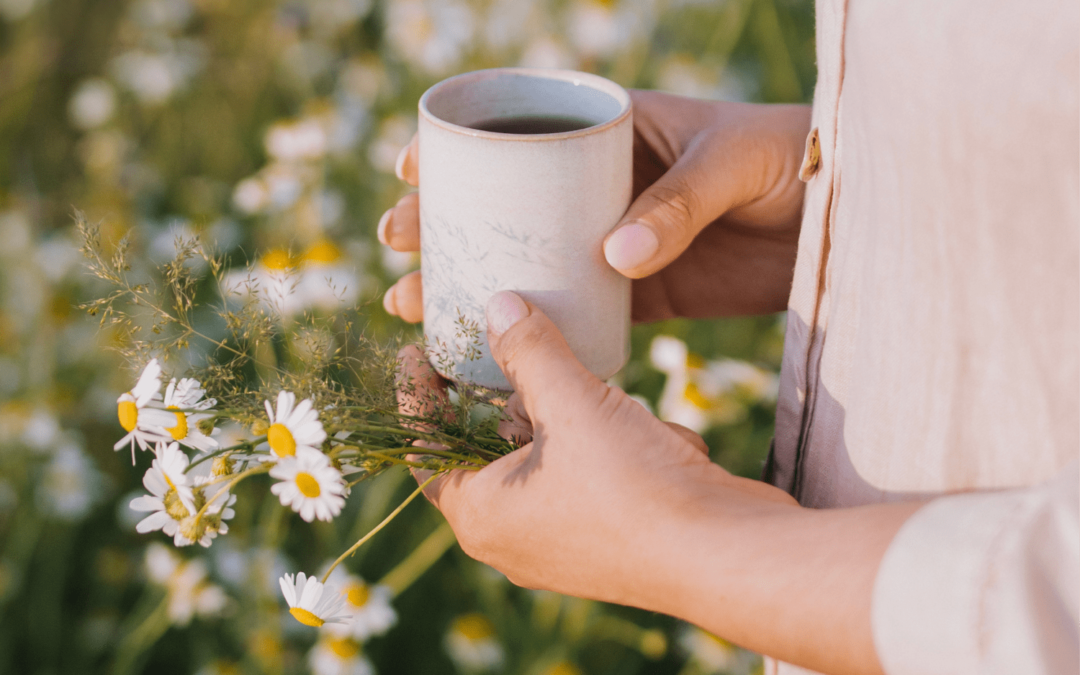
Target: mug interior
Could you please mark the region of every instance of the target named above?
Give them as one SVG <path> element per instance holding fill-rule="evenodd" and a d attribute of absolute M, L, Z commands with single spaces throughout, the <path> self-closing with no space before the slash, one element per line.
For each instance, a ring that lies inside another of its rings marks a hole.
<path fill-rule="evenodd" d="M 496 69 L 460 75 L 441 82 L 428 91 L 421 100 L 421 109 L 440 121 L 469 129 L 496 120 L 516 118 L 570 118 L 588 122 L 590 127 L 603 124 L 621 116 L 629 106 L 629 97 L 624 89 L 604 78 L 575 71 L 518 69 Z"/>

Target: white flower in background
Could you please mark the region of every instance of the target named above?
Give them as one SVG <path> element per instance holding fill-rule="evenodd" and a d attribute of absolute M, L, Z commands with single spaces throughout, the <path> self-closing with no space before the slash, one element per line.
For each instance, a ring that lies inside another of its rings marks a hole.
<path fill-rule="evenodd" d="M 420 260 L 418 252 L 408 252 L 396 251 L 388 246 L 380 246 L 380 260 L 384 269 L 392 275 L 399 277 L 409 272 L 418 268 Z"/>
<path fill-rule="evenodd" d="M 258 214 L 269 205 L 269 193 L 267 187 L 259 177 L 249 177 L 239 182 L 234 189 L 232 197 L 233 205 L 242 213 L 246 215 Z"/>
<path fill-rule="evenodd" d="M 282 390 L 277 399 L 276 414 L 269 400 L 263 402 L 270 424 L 267 430 L 267 441 L 275 458 L 294 457 L 300 449 L 309 449 L 321 455 L 319 448 L 327 437 L 311 399 L 304 399 L 297 405 L 295 393 Z"/>
<path fill-rule="evenodd" d="M 375 671 L 370 661 L 363 656 L 362 645 L 357 641 L 347 637 L 338 637 L 328 634 L 323 634 L 308 655 L 308 663 L 313 675 L 374 675 Z"/>
<path fill-rule="evenodd" d="M 228 598 L 220 587 L 209 582 L 205 562 L 199 559 L 184 561 L 172 551 L 160 544 L 154 543 L 147 547 L 145 562 L 148 575 L 151 580 L 165 587 L 168 594 L 167 614 L 172 624 L 185 627 L 196 616 L 207 618 L 219 615 L 228 605 Z"/>
<path fill-rule="evenodd" d="M 194 9 L 188 0 L 140 0 L 129 6 L 129 15 L 141 28 L 169 32 L 177 32 L 183 29 L 189 22 L 194 13 Z"/>
<path fill-rule="evenodd" d="M 68 443 L 57 450 L 46 467 L 44 474 L 37 487 L 36 497 L 39 507 L 43 512 L 68 521 L 76 521 L 86 516 L 90 509 L 100 497 L 103 478 L 94 466 L 92 461 L 78 445 Z"/>
<path fill-rule="evenodd" d="M 576 59 L 563 44 L 548 36 L 543 36 L 532 41 L 527 45 L 519 61 L 518 65 L 522 67 L 539 68 L 553 68 L 574 69 L 578 65 Z"/>
<path fill-rule="evenodd" d="M 115 57 L 110 64 L 111 73 L 118 83 L 133 93 L 141 103 L 149 105 L 162 104 L 187 85 L 193 76 L 201 69 L 204 59 L 202 46 L 192 40 L 168 40 L 163 51 L 132 50 Z"/>
<path fill-rule="evenodd" d="M 679 644 L 697 668 L 696 672 L 705 674 L 722 673 L 726 675 L 748 675 L 754 671 L 758 657 L 752 653 L 741 649 L 724 640 L 694 626 L 687 626 L 679 638 Z"/>
<path fill-rule="evenodd" d="M 270 476 L 281 481 L 271 486 L 271 492 L 279 497 L 282 505 L 291 507 L 304 520 L 311 523 L 314 518 L 324 521 L 329 521 L 340 513 L 345 501 L 343 496 L 346 486 L 340 472 L 332 466 L 329 458 L 320 451 L 305 447 L 297 449 L 296 456 L 282 458 L 270 471 Z"/>
<path fill-rule="evenodd" d="M 283 316 L 290 316 L 302 312 L 303 306 L 296 292 L 298 281 L 298 273 L 294 258 L 289 252 L 283 249 L 270 249 L 249 269 L 234 269 L 225 274 L 221 283 L 221 292 L 223 297 L 235 296 L 246 300 L 256 296 L 264 305 Z"/>
<path fill-rule="evenodd" d="M 279 581 L 282 593 L 290 608 L 290 614 L 302 624 L 319 628 L 325 624 L 346 622 L 352 618 L 346 607 L 346 598 L 335 588 L 325 586 L 314 577 L 308 577 L 301 571 L 295 577 L 291 574 L 284 574 Z"/>
<path fill-rule="evenodd" d="M 400 151 L 410 142 L 417 125 L 415 118 L 411 118 L 400 115 L 394 115 L 383 120 L 380 124 L 376 135 L 369 145 L 368 158 L 373 167 L 380 171 L 393 174 Z"/>
<path fill-rule="evenodd" d="M 661 335 L 654 338 L 650 350 L 650 358 L 653 366 L 668 376 L 658 404 L 659 415 L 662 419 L 683 425 L 699 433 L 714 425 L 729 424 L 744 418 L 751 403 L 776 399 L 778 384 L 776 375 L 745 362 L 728 359 L 708 361 L 689 351 L 685 343 L 674 337 Z"/>
<path fill-rule="evenodd" d="M 61 442 L 61 430 L 59 422 L 55 415 L 43 408 L 36 408 L 25 421 L 20 434 L 20 440 L 29 447 L 40 452 L 52 451 Z"/>
<path fill-rule="evenodd" d="M 73 125 L 80 130 L 87 130 L 96 128 L 108 122 L 112 117 L 116 108 L 116 98 L 114 88 L 105 80 L 98 78 L 85 80 L 79 84 L 69 102 L 68 111 L 69 117 Z"/>
<path fill-rule="evenodd" d="M 393 49 L 399 53 L 406 61 L 431 75 L 437 76 L 447 74 L 455 69 L 471 45 L 474 31 L 475 17 L 469 5 L 455 0 L 396 0 L 387 7 L 386 38 Z"/>
<path fill-rule="evenodd" d="M 152 359 L 144 369 L 135 387 L 117 399 L 117 413 L 120 424 L 128 433 L 113 446 L 116 451 L 129 444 L 132 452 L 132 461 L 134 466 L 134 449 L 137 442 L 141 450 L 147 450 L 152 443 L 168 440 L 171 436 L 166 429 L 176 423 L 175 415 L 150 404 L 160 400 L 161 376 L 161 368 L 156 359 Z"/>
<path fill-rule="evenodd" d="M 328 581 L 341 588 L 341 593 L 345 596 L 347 609 L 354 615 L 351 624 L 327 626 L 325 629 L 337 637 L 351 637 L 361 642 L 385 633 L 397 623 L 397 615 L 391 604 L 392 593 L 388 587 L 379 585 L 373 586 L 367 584 L 357 576 L 342 572 L 340 567 L 335 569 Z"/>
<path fill-rule="evenodd" d="M 481 614 L 474 613 L 461 616 L 455 620 L 446 636 L 444 644 L 449 655 L 459 669 L 472 672 L 494 670 L 502 664 L 504 657 L 504 650 L 495 635 L 494 625 Z"/>
<path fill-rule="evenodd" d="M 279 122 L 271 126 L 263 140 L 268 154 L 276 160 L 284 162 L 297 162 L 319 160 L 325 155 L 327 146 L 326 133 L 317 121 L 310 119 L 302 119 L 294 121 Z"/>
<path fill-rule="evenodd" d="M 0 0 L 0 16 L 9 21 L 16 21 L 25 17 L 37 6 L 40 0 Z"/>
<path fill-rule="evenodd" d="M 143 477 L 143 484 L 151 494 L 138 497 L 130 502 L 130 506 L 134 511 L 152 512 L 135 526 L 137 532 L 144 534 L 161 529 L 166 535 L 173 537 L 176 547 L 194 543 L 180 532 L 180 523 L 197 512 L 195 497 L 186 470 L 190 462 L 177 443 L 166 444 L 162 442 L 157 444 L 155 459 Z"/>
<path fill-rule="evenodd" d="M 310 13 L 310 19 L 316 32 L 328 36 L 334 35 L 348 28 L 367 15 L 372 6 L 372 0 L 310 0 L 305 4 Z"/>

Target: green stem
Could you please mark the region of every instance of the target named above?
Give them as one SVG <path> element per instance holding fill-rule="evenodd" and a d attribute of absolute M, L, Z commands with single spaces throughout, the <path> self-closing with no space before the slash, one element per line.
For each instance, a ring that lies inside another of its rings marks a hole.
<path fill-rule="evenodd" d="M 366 534 L 334 561 L 327 571 L 321 582 L 325 584 L 333 570 L 342 562 L 351 555 L 372 537 L 388 524 L 412 501 L 429 485 L 438 477 L 441 475 L 441 472 L 435 472 L 427 479 L 382 521 Z"/>
<path fill-rule="evenodd" d="M 221 448 L 211 453 L 205 455 L 190 463 L 185 473 L 189 471 L 197 465 L 228 452 L 232 452 L 243 449 L 249 449 L 267 440 L 267 436 L 262 436 L 233 445 L 225 448 Z"/>
<path fill-rule="evenodd" d="M 438 528 L 429 535 L 403 560 L 381 579 L 377 584 L 389 587 L 392 595 L 396 596 L 400 594 L 442 557 L 444 553 L 456 543 L 456 537 L 448 523 L 444 521 Z"/>
<path fill-rule="evenodd" d="M 118 648 L 118 653 L 112 671 L 114 675 L 125 675 L 135 671 L 141 656 L 156 643 L 168 629 L 170 624 L 168 614 L 169 598 L 167 594 L 156 608 L 133 630 L 124 637 Z"/>

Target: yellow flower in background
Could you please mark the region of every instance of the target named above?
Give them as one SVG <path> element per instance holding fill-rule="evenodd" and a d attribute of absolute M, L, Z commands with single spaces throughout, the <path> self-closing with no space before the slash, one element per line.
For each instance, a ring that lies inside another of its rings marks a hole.
<path fill-rule="evenodd" d="M 385 633 L 396 624 L 398 616 L 391 604 L 392 592 L 388 587 L 380 585 L 369 585 L 358 576 L 338 572 L 343 568 L 337 567 L 328 580 L 341 588 L 341 593 L 345 596 L 348 609 L 353 613 L 353 620 L 348 626 L 340 625 L 326 626 L 329 632 L 338 637 L 351 637 L 362 642 Z"/>
<path fill-rule="evenodd" d="M 350 621 L 352 616 L 347 607 L 345 598 L 337 588 L 325 586 L 315 578 L 301 572 L 296 575 L 284 574 L 279 581 L 280 588 L 294 618 L 306 626 L 319 627 L 329 623 L 344 623 Z"/>
<path fill-rule="evenodd" d="M 495 634 L 494 625 L 484 616 L 477 612 L 460 616 L 455 620 L 445 638 L 444 645 L 450 657 L 460 669 L 471 672 L 479 672 L 493 670 L 499 667 L 504 659 L 504 651 Z"/>
<path fill-rule="evenodd" d="M 308 654 L 308 664 L 313 675 L 374 675 L 375 670 L 371 663 L 363 654 L 361 642 L 348 637 L 337 637 L 325 632 Z"/>
<path fill-rule="evenodd" d="M 759 401 L 775 400 L 779 381 L 776 375 L 748 363 L 732 359 L 721 359 L 709 361 L 691 352 L 683 341 L 671 336 L 660 335 L 653 339 L 650 349 L 650 360 L 654 368 L 668 376 L 658 404 L 658 415 L 666 421 L 678 423 L 700 433 L 713 426 L 737 422 L 746 416 L 749 406 Z"/>
<path fill-rule="evenodd" d="M 152 581 L 165 587 L 167 594 L 167 612 L 171 623 L 178 626 L 186 626 L 195 616 L 209 618 L 220 615 L 229 604 L 229 599 L 221 588 L 209 581 L 206 563 L 201 559 L 184 560 L 163 545 L 155 543 L 147 547 L 145 559 L 147 574 Z"/>

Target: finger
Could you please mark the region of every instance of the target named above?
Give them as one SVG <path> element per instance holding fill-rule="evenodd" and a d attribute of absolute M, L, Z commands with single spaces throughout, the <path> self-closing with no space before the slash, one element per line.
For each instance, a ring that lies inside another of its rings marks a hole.
<path fill-rule="evenodd" d="M 414 271 L 400 278 L 385 294 L 383 300 L 384 309 L 390 314 L 397 316 L 409 323 L 416 323 L 423 320 L 423 304 L 422 277 L 420 271 Z"/>
<path fill-rule="evenodd" d="M 406 252 L 419 251 L 420 243 L 419 194 L 414 192 L 403 196 L 396 205 L 383 214 L 378 225 L 377 235 L 380 242 L 398 251 Z"/>
<path fill-rule="evenodd" d="M 519 396 L 530 419 L 534 421 L 554 415 L 560 420 L 594 412 L 607 395 L 608 387 L 586 369 L 573 354 L 557 327 L 537 308 L 514 293 L 503 291 L 492 296 L 487 305 L 488 341 L 494 358 Z"/>
<path fill-rule="evenodd" d="M 433 415 L 439 408 L 448 403 L 447 382 L 434 369 L 422 351 L 416 345 L 408 345 L 400 350 L 397 356 L 398 366 L 396 375 L 397 399 L 400 412 L 407 415 L 420 417 Z"/>
<path fill-rule="evenodd" d="M 743 179 L 738 178 L 739 164 L 717 152 L 719 144 L 698 138 L 662 177 L 644 191 L 631 205 L 618 225 L 604 240 L 604 253 L 609 264 L 625 276 L 636 279 L 652 274 L 669 264 L 685 250 L 701 230 L 741 201 Z M 724 167 L 720 174 L 717 167 Z"/>
<path fill-rule="evenodd" d="M 672 422 L 666 422 L 666 425 L 678 434 L 682 438 L 687 441 L 696 449 L 709 458 L 710 451 L 704 440 L 700 435 L 688 428 L 680 424 Z"/>
<path fill-rule="evenodd" d="M 398 178 L 415 187 L 418 186 L 419 181 L 418 170 L 418 135 L 414 134 L 409 144 L 400 152 L 395 164 L 395 172 Z"/>

